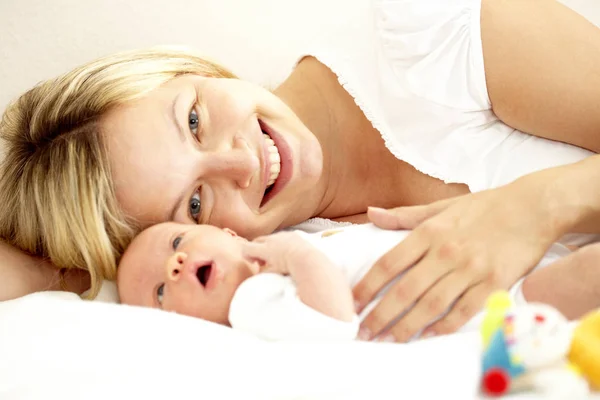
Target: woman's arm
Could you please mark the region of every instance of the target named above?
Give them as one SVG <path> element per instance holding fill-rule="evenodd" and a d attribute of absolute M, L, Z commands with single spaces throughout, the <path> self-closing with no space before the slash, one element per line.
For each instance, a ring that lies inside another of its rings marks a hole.
<path fill-rule="evenodd" d="M 459 328 L 481 309 L 490 293 L 498 289 L 507 289 L 536 265 L 550 245 L 567 232 L 600 232 L 600 156 L 595 156 L 578 163 L 533 173 L 503 187 L 441 201 L 425 206 L 398 208 L 389 212 L 373 210 L 368 214 L 373 222 L 386 229 L 415 229 L 408 237 L 380 259 L 354 289 L 355 298 L 362 308 L 393 278 L 406 271 L 362 323 L 363 333 L 370 337 L 378 334 L 401 313 L 417 302 L 388 332 L 399 341 L 407 340 L 450 307 L 451 311 L 428 328 L 428 333 L 450 333 Z M 487 86 L 494 112 L 506 123 L 517 129 L 542 137 L 570 143 L 596 152 L 600 151 L 600 30 L 571 10 L 553 0 L 481 0 L 481 33 Z"/>
<path fill-rule="evenodd" d="M 519 130 L 538 136 L 572 144 L 600 153 L 600 30 L 580 15 L 554 0 L 482 0 L 481 19 L 481 31 L 487 87 L 495 114 L 507 124 Z"/>
<path fill-rule="evenodd" d="M 0 301 L 11 300 L 35 292 L 49 290 L 62 290 L 60 284 L 60 279 L 58 270 L 47 261 L 26 254 L 5 243 L 0 241 Z M 80 294 L 89 288 L 89 278 L 85 272 L 77 270 L 78 271 L 70 271 L 65 274 L 65 281 L 68 289 L 76 293 Z"/>
<path fill-rule="evenodd" d="M 560 234 L 569 233 L 600 233 L 600 155 L 595 155 L 574 164 L 553 168 L 535 173 L 521 179 L 528 181 L 537 181 L 546 186 L 545 195 L 541 200 L 546 204 L 540 205 L 546 208 L 549 217 L 556 221 Z M 522 194 L 527 196 L 527 191 Z"/>
<path fill-rule="evenodd" d="M 39 291 L 55 289 L 59 287 L 59 277 L 57 269 L 52 267 L 48 262 L 28 255 L 20 251 L 5 243 L 0 242 L 0 301 L 9 300 Z"/>
<path fill-rule="evenodd" d="M 414 229 L 411 234 L 380 259 L 354 288 L 354 295 L 361 308 L 374 298 L 380 289 L 396 276 L 405 271 L 403 278 L 395 283 L 379 304 L 363 321 L 363 327 L 371 337 L 379 333 L 403 311 L 416 302 L 415 306 L 391 328 L 391 334 L 399 341 L 407 340 L 450 307 L 450 312 L 430 327 L 428 332 L 440 334 L 453 332 L 464 324 L 483 307 L 486 298 L 495 290 L 508 288 L 535 266 L 551 244 L 568 232 L 600 232 L 600 154 L 576 163 L 544 170 L 523 177 L 510 184 L 494 189 L 440 201 L 426 206 L 402 207 L 390 211 L 370 210 L 369 216 L 375 224 L 385 229 Z"/>

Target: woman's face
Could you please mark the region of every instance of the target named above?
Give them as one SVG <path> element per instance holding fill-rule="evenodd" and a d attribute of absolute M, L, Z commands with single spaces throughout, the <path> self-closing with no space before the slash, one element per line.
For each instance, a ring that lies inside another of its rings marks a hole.
<path fill-rule="evenodd" d="M 298 212 L 309 200 L 322 171 L 322 152 L 318 140 L 279 98 L 258 86 L 240 80 L 209 78 L 185 74 L 168 82 L 145 97 L 113 110 L 103 120 L 103 129 L 107 142 L 117 197 L 125 213 L 139 222 L 143 227 L 163 221 L 174 221 L 182 223 L 205 223 L 234 229 L 242 235 L 251 238 L 300 221 Z"/>

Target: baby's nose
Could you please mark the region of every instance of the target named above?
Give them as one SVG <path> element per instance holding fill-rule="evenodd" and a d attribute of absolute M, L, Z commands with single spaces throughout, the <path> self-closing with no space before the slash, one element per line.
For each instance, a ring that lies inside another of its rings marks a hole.
<path fill-rule="evenodd" d="M 178 281 L 183 271 L 185 261 L 187 258 L 187 254 L 182 252 L 177 252 L 168 259 L 166 271 L 167 275 L 167 280 L 174 281 Z"/>

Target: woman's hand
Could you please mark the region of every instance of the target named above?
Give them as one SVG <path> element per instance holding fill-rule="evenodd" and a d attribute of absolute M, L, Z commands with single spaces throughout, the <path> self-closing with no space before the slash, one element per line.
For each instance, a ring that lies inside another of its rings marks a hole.
<path fill-rule="evenodd" d="M 547 190 L 552 186 L 553 173 L 531 175 L 499 188 L 440 201 L 426 206 L 404 207 L 391 210 L 369 209 L 369 218 L 378 226 L 385 229 L 415 229 L 408 237 L 380 259 L 355 287 L 353 291 L 360 312 L 382 287 L 403 271 L 408 271 L 389 291 L 375 309 L 369 313 L 362 325 L 361 337 L 368 340 L 383 333 L 383 340 L 405 341 L 427 326 L 424 336 L 455 332 L 481 309 L 488 295 L 498 289 L 507 289 L 537 264 L 549 246 L 570 228 L 555 216 L 557 200 Z M 413 308 L 390 328 L 385 329 L 397 316 L 415 303 Z M 449 307 L 449 312 L 438 321 L 427 327 L 435 318 L 444 314 Z"/>

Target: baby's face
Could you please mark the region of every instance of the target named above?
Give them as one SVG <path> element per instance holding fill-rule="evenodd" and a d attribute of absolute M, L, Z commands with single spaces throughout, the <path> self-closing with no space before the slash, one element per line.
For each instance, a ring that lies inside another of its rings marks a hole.
<path fill-rule="evenodd" d="M 245 280 L 259 272 L 259 265 L 243 255 L 243 247 L 247 242 L 232 231 L 207 225 L 187 225 L 171 223 L 163 223 L 149 228 L 136 237 L 123 256 L 118 269 L 118 285 L 120 298 L 122 303 L 163 309 L 223 324 L 228 324 L 228 315 L 230 303 L 237 288 Z"/>

